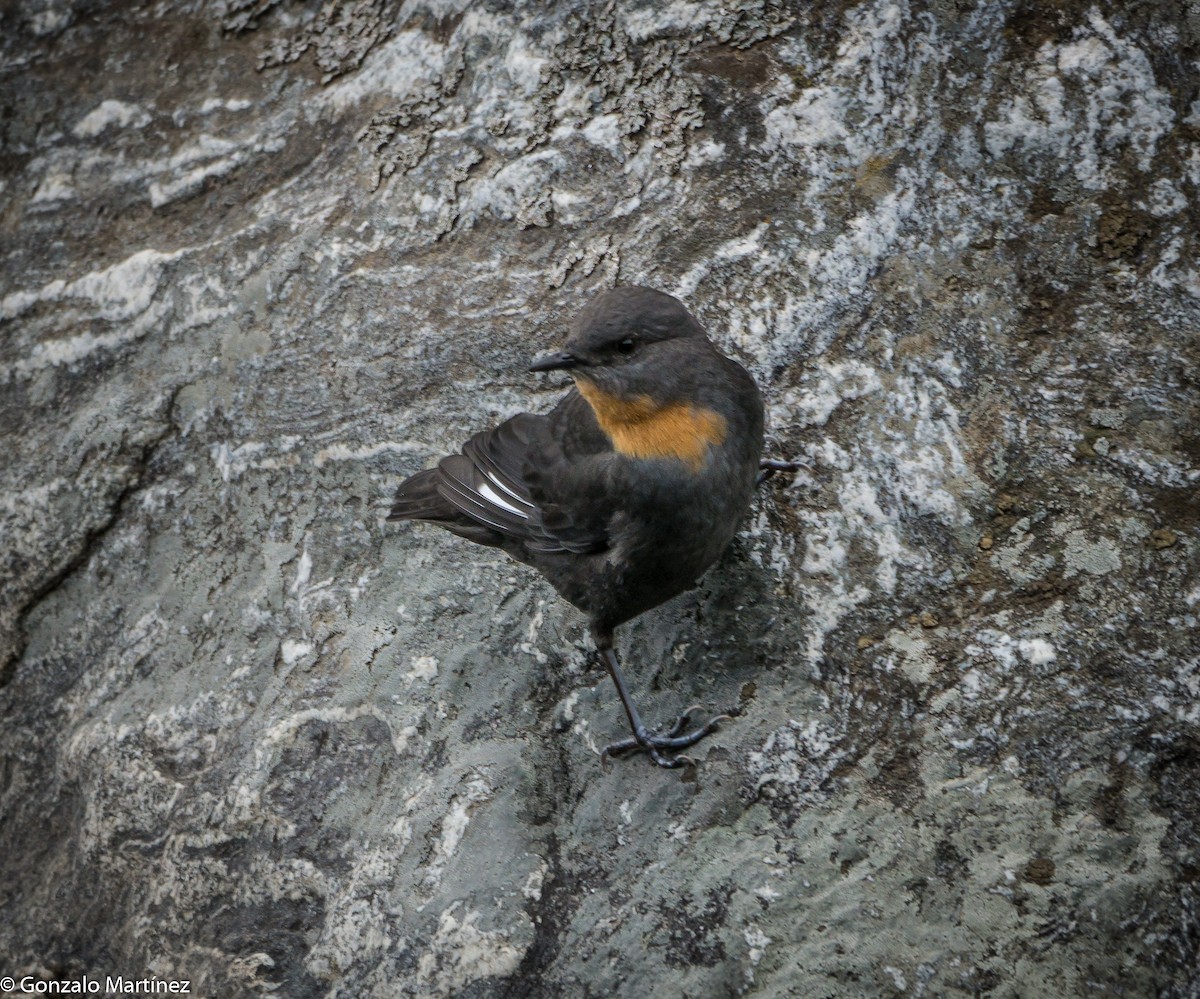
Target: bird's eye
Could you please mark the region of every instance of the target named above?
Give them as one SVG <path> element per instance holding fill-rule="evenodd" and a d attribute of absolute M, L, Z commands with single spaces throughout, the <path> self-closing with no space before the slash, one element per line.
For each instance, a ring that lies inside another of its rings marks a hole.
<path fill-rule="evenodd" d="M 623 355 L 629 355 L 633 353 L 636 346 L 636 341 L 632 338 L 628 337 L 623 339 L 616 344 L 616 348 L 617 352 Z"/>

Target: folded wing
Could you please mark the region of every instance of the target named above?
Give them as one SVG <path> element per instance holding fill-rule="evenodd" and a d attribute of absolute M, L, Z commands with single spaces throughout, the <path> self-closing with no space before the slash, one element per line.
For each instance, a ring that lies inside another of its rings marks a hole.
<path fill-rule="evenodd" d="M 388 520 L 428 521 L 476 542 L 505 548 L 515 555 L 559 552 L 592 553 L 607 549 L 608 540 L 603 517 L 572 515 L 573 492 L 556 498 L 554 482 L 570 480 L 568 463 L 554 436 L 551 418 L 521 413 L 495 428 L 475 435 L 464 445 L 462 452 L 442 459 L 437 467 L 417 473 L 399 486 Z"/>

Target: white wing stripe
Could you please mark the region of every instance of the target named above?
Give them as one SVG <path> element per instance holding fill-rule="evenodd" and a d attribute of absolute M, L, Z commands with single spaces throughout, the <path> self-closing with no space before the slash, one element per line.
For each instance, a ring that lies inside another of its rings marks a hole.
<path fill-rule="evenodd" d="M 507 511 L 524 519 L 528 520 L 528 514 L 513 505 L 492 487 L 491 483 L 495 481 L 489 476 L 487 481 L 480 483 L 478 488 L 479 494 L 489 502 Z M 505 493 L 509 490 L 503 490 L 503 486 L 500 487 Z M 496 485 L 500 485 L 497 481 Z"/>
<path fill-rule="evenodd" d="M 529 505 L 528 499 L 522 496 L 507 485 L 494 474 L 489 471 L 484 473 L 489 481 L 500 488 L 506 494 L 524 505 Z"/>

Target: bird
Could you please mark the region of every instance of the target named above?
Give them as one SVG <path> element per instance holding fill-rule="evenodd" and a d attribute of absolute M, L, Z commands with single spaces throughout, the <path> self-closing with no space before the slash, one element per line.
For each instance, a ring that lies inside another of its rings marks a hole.
<path fill-rule="evenodd" d="M 798 467 L 784 461 L 762 460 L 764 414 L 759 388 L 744 367 L 721 352 L 680 300 L 663 292 L 640 286 L 619 286 L 597 295 L 576 315 L 562 350 L 534 360 L 530 372 L 566 372 L 575 384 L 548 414 L 521 413 L 471 437 L 459 451 L 404 480 L 397 489 L 388 520 L 427 522 L 478 544 L 494 547 L 539 571 L 562 597 L 586 615 L 591 637 L 616 687 L 632 734 L 603 748 L 602 759 L 642 751 L 659 767 L 673 768 L 694 762 L 681 752 L 712 733 L 729 716 L 719 715 L 690 730 L 692 707 L 664 731 L 651 731 L 643 722 L 626 682 L 614 645 L 614 629 L 693 586 L 729 545 L 748 509 L 756 485 L 776 471 Z"/>

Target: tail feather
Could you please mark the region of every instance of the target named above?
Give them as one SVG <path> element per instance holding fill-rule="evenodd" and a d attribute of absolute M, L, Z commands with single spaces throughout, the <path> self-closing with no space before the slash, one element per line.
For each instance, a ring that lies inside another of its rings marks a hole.
<path fill-rule="evenodd" d="M 387 521 L 419 521 L 431 523 L 475 543 L 490 546 L 503 546 L 504 536 L 493 528 L 469 516 L 449 501 L 443 493 L 445 479 L 440 468 L 432 468 L 417 473 L 399 486 Z"/>
<path fill-rule="evenodd" d="M 438 491 L 439 469 L 431 468 L 417 473 L 400 484 L 394 498 L 392 508 L 386 520 L 390 521 L 413 520 L 452 521 L 456 519 L 456 510 Z"/>

